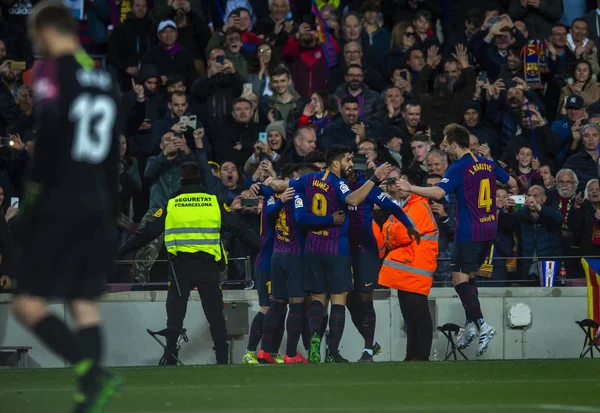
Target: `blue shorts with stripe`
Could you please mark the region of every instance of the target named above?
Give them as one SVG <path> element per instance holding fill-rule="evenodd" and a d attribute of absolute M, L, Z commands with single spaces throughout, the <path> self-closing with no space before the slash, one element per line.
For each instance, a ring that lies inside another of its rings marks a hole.
<path fill-rule="evenodd" d="M 306 252 L 304 258 L 304 288 L 306 292 L 314 293 L 318 294 L 323 293 L 338 294 L 351 291 L 352 287 L 351 261 L 349 256 L 318 253 L 310 252 Z"/>
<path fill-rule="evenodd" d="M 374 290 L 377 285 L 380 268 L 380 259 L 377 251 L 365 251 L 352 253 L 351 257 L 354 291 L 361 292 L 370 292 Z"/>
<path fill-rule="evenodd" d="M 298 255 L 280 253 L 274 252 L 272 258 L 271 266 L 272 286 L 272 297 L 278 299 L 286 299 L 290 297 L 303 297 L 306 295 L 303 284 L 303 257 Z"/>
<path fill-rule="evenodd" d="M 473 274 L 479 271 L 490 251 L 493 241 L 484 241 L 462 242 L 455 241 L 453 247 L 451 255 L 451 272 L 458 272 L 468 274 Z"/>
<path fill-rule="evenodd" d="M 256 273 L 256 285 L 258 296 L 260 306 L 270 306 L 271 284 L 271 273 L 258 270 Z"/>

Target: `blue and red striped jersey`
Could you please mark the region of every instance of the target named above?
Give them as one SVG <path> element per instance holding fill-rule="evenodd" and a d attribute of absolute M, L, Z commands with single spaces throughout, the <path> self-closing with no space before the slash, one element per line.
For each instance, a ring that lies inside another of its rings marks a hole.
<path fill-rule="evenodd" d="M 275 230 L 269 223 L 267 216 L 267 199 L 273 196 L 273 190 L 265 186 L 261 186 L 259 193 L 259 195 L 264 196 L 263 206 L 261 212 L 260 238 L 261 240 L 260 249 L 255 262 L 255 270 L 271 273 L 271 262 L 273 251 L 275 235 Z"/>
<path fill-rule="evenodd" d="M 271 197 L 267 203 L 267 211 L 268 217 L 271 222 L 276 222 L 275 227 L 275 238 L 273 250 L 274 252 L 290 254 L 299 256 L 303 255 L 304 245 L 305 239 L 300 233 L 299 229 L 294 216 L 294 200 L 283 203 L 281 199 L 281 194 L 277 194 L 273 197 Z"/>
<path fill-rule="evenodd" d="M 510 177 L 507 172 L 500 168 L 492 161 L 475 155 L 471 153 L 467 153 L 449 167 L 442 181 L 437 185 L 447 193 L 454 191 L 456 195 L 457 211 L 457 219 L 455 241 L 464 242 L 495 240 L 497 227 L 496 214 L 496 180 L 506 184 Z"/>
<path fill-rule="evenodd" d="M 304 175 L 294 180 L 290 181 L 289 185 L 297 192 L 304 193 L 306 197 L 307 209 L 314 215 L 321 217 L 330 217 L 337 211 L 346 211 L 345 199 L 351 192 L 347 182 L 328 171 Z M 314 229 L 308 228 L 305 251 L 327 254 L 349 255 L 349 247 L 348 236 L 349 220 L 346 220 L 342 226 L 332 226 L 328 228 Z"/>
<path fill-rule="evenodd" d="M 394 215 L 401 223 L 407 227 L 412 227 L 412 224 L 401 208 L 384 195 L 378 187 L 374 187 L 369 193 L 366 199 L 356 207 L 348 206 L 348 213 L 350 221 L 349 240 L 350 248 L 351 252 L 361 252 L 370 251 L 378 254 L 378 248 L 376 239 L 372 231 L 373 213 L 375 204 Z M 357 175 L 357 179 L 348 185 L 352 191 L 356 190 L 362 186 L 366 181 L 365 177 L 361 175 Z"/>

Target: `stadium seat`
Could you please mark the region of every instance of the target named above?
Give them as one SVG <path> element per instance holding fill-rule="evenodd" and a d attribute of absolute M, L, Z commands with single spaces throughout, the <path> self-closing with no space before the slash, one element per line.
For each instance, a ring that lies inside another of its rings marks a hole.
<path fill-rule="evenodd" d="M 456 352 L 458 351 L 465 360 L 469 360 L 465 355 L 456 345 L 452 336 L 452 332 L 453 334 L 458 335 L 460 331 L 461 327 L 453 323 L 447 323 L 442 326 L 438 326 L 437 329 L 439 331 L 446 337 L 448 341 L 447 346 L 446 353 L 445 357 L 443 361 L 447 361 L 452 355 L 454 358 L 454 360 L 457 360 Z"/>
<path fill-rule="evenodd" d="M 590 319 L 585 319 L 576 322 L 585 333 L 585 337 L 583 347 L 579 357 L 584 359 L 589 352 L 591 358 L 593 358 L 594 347 L 600 356 L 600 348 L 597 346 L 600 341 L 600 329 L 595 337 L 592 336 L 592 329 L 598 329 L 600 328 L 600 324 Z"/>
<path fill-rule="evenodd" d="M 146 331 L 163 347 L 164 351 L 170 355 L 176 360 L 179 365 L 184 365 L 174 352 L 172 350 L 167 348 L 166 344 L 163 343 L 157 336 L 166 337 L 169 331 L 168 329 L 164 329 L 160 331 L 152 331 L 149 329 Z M 189 342 L 189 338 L 187 336 L 187 330 L 184 328 L 180 330 L 179 335 L 175 349 L 177 353 L 180 348 L 181 342 Z M 159 363 L 159 365 L 164 365 L 164 358 L 165 358 L 164 354 Z"/>

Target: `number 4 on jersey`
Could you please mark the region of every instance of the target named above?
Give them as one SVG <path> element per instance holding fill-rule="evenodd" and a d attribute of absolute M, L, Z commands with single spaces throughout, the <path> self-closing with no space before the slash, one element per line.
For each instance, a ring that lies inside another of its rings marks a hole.
<path fill-rule="evenodd" d="M 481 179 L 480 184 L 478 200 L 478 208 L 485 208 L 486 212 L 490 212 L 493 201 L 491 195 L 490 179 Z"/>
<path fill-rule="evenodd" d="M 72 103 L 69 112 L 69 119 L 75 124 L 74 139 L 71 153 L 72 157 L 75 161 L 97 164 L 102 163 L 107 157 L 111 147 L 113 130 L 116 117 L 116 103 L 109 95 L 99 95 L 95 96 L 88 93 L 83 93 L 76 98 Z"/>

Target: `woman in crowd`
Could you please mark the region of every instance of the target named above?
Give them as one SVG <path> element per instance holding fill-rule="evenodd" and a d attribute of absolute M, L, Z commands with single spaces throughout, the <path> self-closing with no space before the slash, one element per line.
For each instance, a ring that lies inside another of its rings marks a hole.
<path fill-rule="evenodd" d="M 322 132 L 324 127 L 328 125 L 337 113 L 336 109 L 330 96 L 323 92 L 312 93 L 310 101 L 305 106 L 302 116 L 298 119 L 297 127 L 308 126 L 314 127 L 318 139 Z"/>
<path fill-rule="evenodd" d="M 246 82 L 252 84 L 252 91 L 259 99 L 263 96 L 269 96 L 273 94 L 269 86 L 270 80 L 270 73 L 278 64 L 277 60 L 273 55 L 273 48 L 269 43 L 264 42 L 257 45 L 251 65 L 250 72 Z"/>
<path fill-rule="evenodd" d="M 573 78 L 570 78 L 567 86 L 563 87 L 561 91 L 561 95 L 559 103 L 561 108 L 564 106 L 566 99 L 570 96 L 577 95 L 582 97 L 587 108 L 593 103 L 600 99 L 600 89 L 596 80 L 592 73 L 591 65 L 586 61 L 582 60 L 577 63 L 573 74 Z"/>
<path fill-rule="evenodd" d="M 384 77 L 391 77 L 395 69 L 398 67 L 406 66 L 406 57 L 405 55 L 408 50 L 415 46 L 416 40 L 416 31 L 410 22 L 403 22 L 396 24 L 392 30 L 389 51 L 385 59 L 383 70 Z"/>
<path fill-rule="evenodd" d="M 260 166 L 264 168 L 263 161 L 267 160 L 270 164 L 269 169 L 279 169 L 277 164 L 287 147 L 286 139 L 285 124 L 283 121 L 276 121 L 269 124 L 266 129 L 267 137 L 267 143 L 265 144 L 259 140 L 254 146 L 254 152 L 246 162 L 244 167 L 244 171 L 247 176 L 255 174 Z M 252 182 L 256 182 L 254 178 Z"/>

